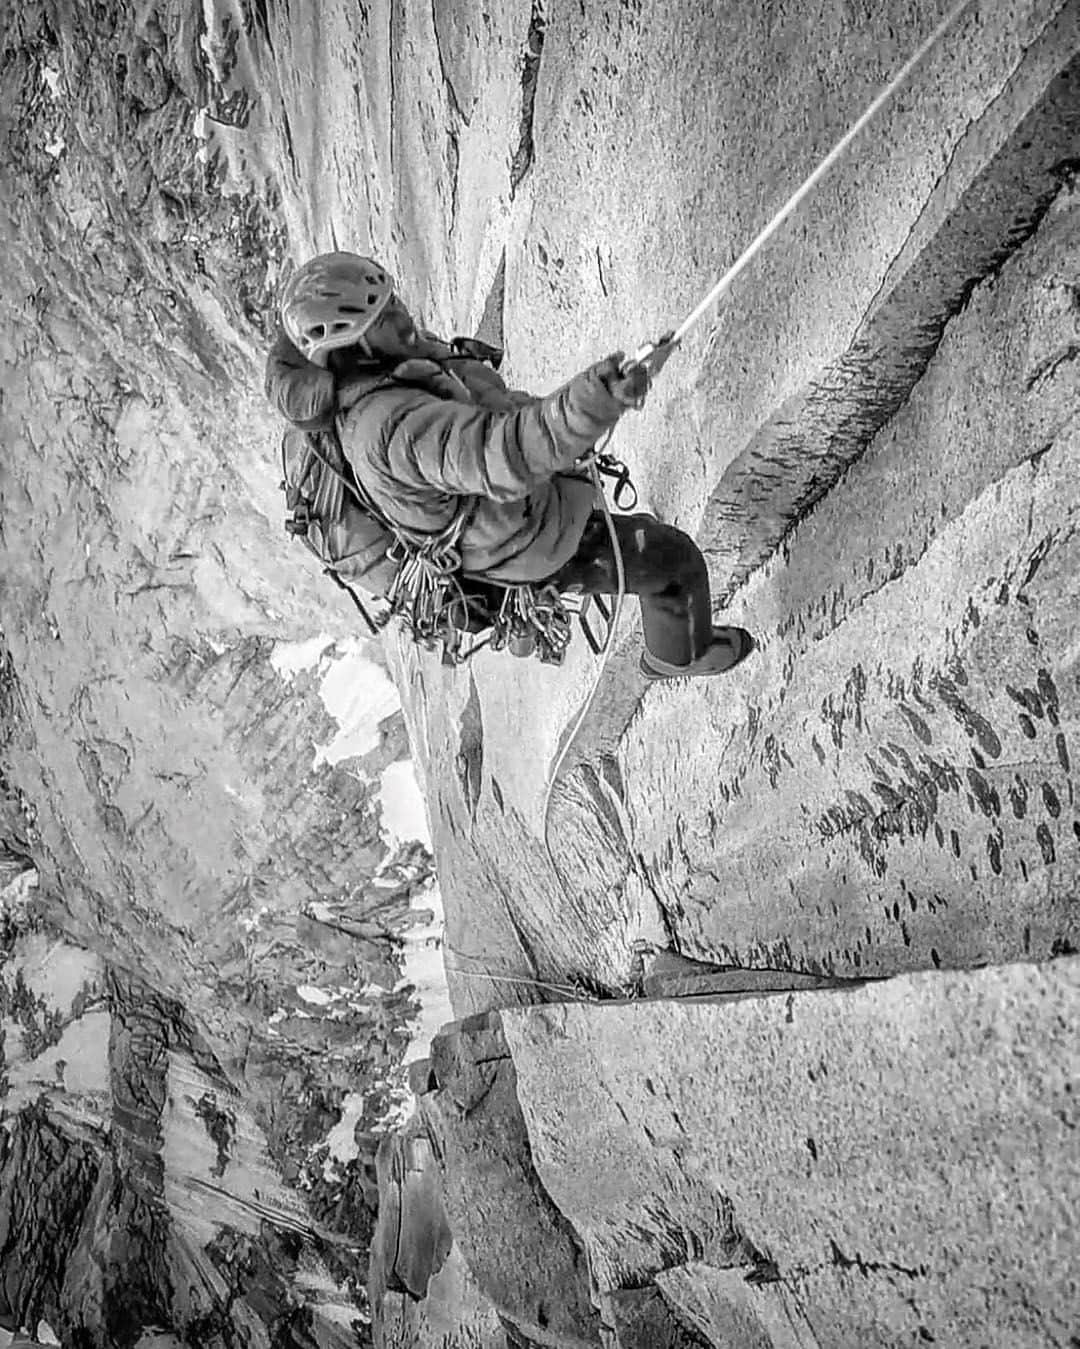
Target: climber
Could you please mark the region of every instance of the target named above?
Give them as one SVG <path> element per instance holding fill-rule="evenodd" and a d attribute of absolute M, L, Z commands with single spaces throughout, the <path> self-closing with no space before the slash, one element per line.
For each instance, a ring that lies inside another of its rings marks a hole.
<path fill-rule="evenodd" d="M 595 363 L 550 395 L 539 397 L 509 389 L 491 365 L 460 355 L 480 344 L 447 344 L 416 326 L 383 265 L 353 253 L 319 254 L 299 268 L 286 285 L 280 308 L 281 328 L 267 361 L 267 396 L 294 426 L 317 426 L 321 408 L 331 405 L 342 451 L 360 485 L 387 519 L 400 527 L 429 534 L 442 530 L 468 500 L 468 511 L 457 545 L 463 576 L 494 585 L 549 584 L 564 592 L 611 594 L 618 588 L 615 555 L 604 515 L 595 506 L 593 483 L 575 466 L 628 408 L 640 407 L 650 383 L 644 366 L 624 367 L 622 352 Z M 753 650 L 753 638 L 741 627 L 713 627 L 706 561 L 690 536 L 643 513 L 613 517 L 628 591 L 640 595 L 645 646 L 640 671 L 648 679 L 719 674 L 734 667 Z"/>

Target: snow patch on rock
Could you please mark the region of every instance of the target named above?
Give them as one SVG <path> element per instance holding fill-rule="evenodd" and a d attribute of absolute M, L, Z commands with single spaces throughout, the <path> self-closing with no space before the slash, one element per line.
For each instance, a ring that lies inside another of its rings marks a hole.
<path fill-rule="evenodd" d="M 411 909 L 431 912 L 429 921 L 408 931 L 404 940 L 404 974 L 399 988 L 412 984 L 420 1009 L 403 1062 L 405 1066 L 426 1056 L 432 1039 L 444 1024 L 454 1019 L 448 990 L 443 956 L 444 908 L 438 884 L 434 883 L 414 898 Z"/>
<path fill-rule="evenodd" d="M 90 1012 L 65 1028 L 58 1042 L 32 1057 L 25 1057 L 25 1038 L 20 1027 L 5 1020 L 5 1051 L 9 1088 L 3 1104 L 3 1115 L 9 1117 L 44 1093 L 58 1097 L 53 1106 L 62 1114 L 88 1121 L 99 1119 L 106 1112 L 109 1093 L 109 1067 L 108 1054 L 111 1017 L 107 1011 Z"/>
<path fill-rule="evenodd" d="M 27 988 L 35 995 L 42 998 L 52 1009 L 71 1016 L 76 999 L 84 993 L 98 990 L 104 981 L 104 966 L 99 957 L 86 949 L 69 945 L 44 933 L 32 933 L 20 938 L 17 961 Z"/>
<path fill-rule="evenodd" d="M 39 886 L 39 877 L 36 868 L 27 868 L 16 873 L 12 879 L 5 881 L 0 876 L 0 915 L 6 918 L 17 927 L 24 927 L 28 920 L 28 908 L 32 892 Z"/>
<path fill-rule="evenodd" d="M 340 1119 L 327 1136 L 326 1141 L 329 1151 L 329 1156 L 344 1165 L 358 1156 L 358 1147 L 355 1140 L 355 1132 L 363 1117 L 366 1097 L 364 1093 L 355 1092 L 347 1095 L 342 1102 Z"/>
<path fill-rule="evenodd" d="M 297 986 L 297 994 L 303 1001 L 320 1006 L 328 1006 L 334 999 L 334 995 L 317 987 L 309 985 Z"/>
<path fill-rule="evenodd" d="M 418 782 L 413 761 L 405 759 L 391 764 L 381 776 L 378 800 L 383 828 L 392 849 L 400 843 L 413 840 L 421 841 L 430 851 L 432 842 L 425 801 Z"/>
<path fill-rule="evenodd" d="M 334 639 L 324 633 L 304 641 L 290 642 L 279 641 L 275 644 L 270 654 L 270 665 L 288 683 L 298 674 L 315 668 Z"/>
<path fill-rule="evenodd" d="M 366 643 L 361 639 L 339 643 L 340 655 L 331 660 L 320 687 L 320 695 L 328 712 L 338 723 L 339 731 L 328 744 L 316 747 L 314 768 L 326 763 L 332 765 L 369 753 L 379 745 L 379 725 L 401 707 L 396 687 L 383 669 L 364 654 Z"/>

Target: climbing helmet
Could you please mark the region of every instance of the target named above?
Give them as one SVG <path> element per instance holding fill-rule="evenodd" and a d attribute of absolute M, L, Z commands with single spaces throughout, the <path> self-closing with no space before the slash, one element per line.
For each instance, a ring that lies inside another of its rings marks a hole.
<path fill-rule="evenodd" d="M 394 280 L 383 266 L 373 259 L 346 252 L 333 252 L 316 256 L 299 267 L 286 284 L 280 307 L 281 320 L 288 337 L 309 361 L 325 367 L 327 352 L 354 344 L 371 328 L 394 294 Z"/>

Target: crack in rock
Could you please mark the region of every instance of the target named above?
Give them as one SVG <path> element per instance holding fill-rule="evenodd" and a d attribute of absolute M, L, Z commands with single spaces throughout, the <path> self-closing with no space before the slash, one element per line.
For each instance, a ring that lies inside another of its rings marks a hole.
<path fill-rule="evenodd" d="M 510 198 L 514 198 L 517 190 L 533 163 L 535 150 L 534 139 L 534 105 L 547 24 L 542 0 L 533 0 L 529 28 L 525 44 L 521 79 L 522 95 L 519 141 L 512 160 L 510 174 Z"/>
<path fill-rule="evenodd" d="M 702 545 L 720 576 L 715 592 L 727 600 L 748 575 L 767 560 L 905 402 L 935 353 L 949 321 L 963 309 L 975 287 L 993 276 L 1034 233 L 1071 172 L 1073 148 L 1080 133 L 1080 58 L 1074 58 L 1049 82 L 1041 96 L 974 177 L 934 236 L 918 244 L 914 225 L 891 270 L 897 283 L 869 308 L 848 350 L 810 386 L 789 398 L 757 432 L 723 476 L 706 511 Z M 982 117 L 971 124 L 950 164 L 965 150 L 973 153 L 989 127 L 1016 94 L 1017 75 Z M 950 174 L 947 168 L 931 193 L 931 202 L 947 194 Z"/>
<path fill-rule="evenodd" d="M 439 28 L 439 7 L 438 0 L 432 0 L 431 11 L 436 51 L 442 76 L 449 98 L 452 110 L 467 127 L 470 123 L 470 116 L 466 114 L 451 75 L 443 45 L 444 40 Z"/>

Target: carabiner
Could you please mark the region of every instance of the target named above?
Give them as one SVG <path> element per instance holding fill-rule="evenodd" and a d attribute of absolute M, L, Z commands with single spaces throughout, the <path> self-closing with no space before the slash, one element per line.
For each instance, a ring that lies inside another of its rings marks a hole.
<path fill-rule="evenodd" d="M 634 367 L 640 365 L 647 369 L 651 378 L 658 374 L 679 345 L 675 338 L 674 330 L 670 330 L 654 342 L 647 342 L 637 349 L 631 358 L 623 362 L 621 373 L 625 375 Z"/>

